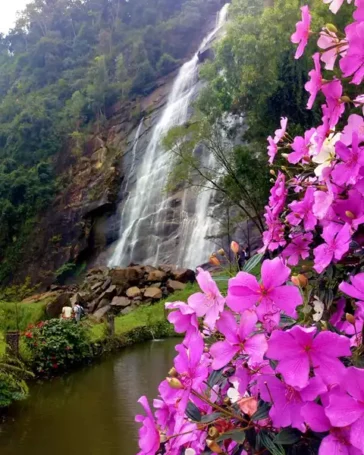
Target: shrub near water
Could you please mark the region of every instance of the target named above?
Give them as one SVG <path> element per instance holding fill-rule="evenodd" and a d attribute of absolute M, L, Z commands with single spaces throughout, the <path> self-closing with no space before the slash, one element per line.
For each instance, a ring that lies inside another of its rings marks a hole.
<path fill-rule="evenodd" d="M 83 324 L 77 324 L 73 321 L 53 319 L 48 321 L 39 323 L 35 326 L 30 326 L 25 333 L 25 338 L 27 346 L 31 352 L 34 369 L 38 374 L 47 375 L 53 375 L 68 369 L 87 360 L 91 355 L 87 330 Z"/>

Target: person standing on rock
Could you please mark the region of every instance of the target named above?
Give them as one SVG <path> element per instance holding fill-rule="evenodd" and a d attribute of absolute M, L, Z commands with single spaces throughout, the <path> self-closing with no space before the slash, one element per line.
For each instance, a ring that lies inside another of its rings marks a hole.
<path fill-rule="evenodd" d="M 61 319 L 70 320 L 72 317 L 72 307 L 68 306 L 64 306 L 62 309 L 61 315 Z"/>
<path fill-rule="evenodd" d="M 75 319 L 77 323 L 80 322 L 82 315 L 84 311 L 82 306 L 78 303 L 77 302 L 74 306 L 73 311 L 74 311 Z"/>

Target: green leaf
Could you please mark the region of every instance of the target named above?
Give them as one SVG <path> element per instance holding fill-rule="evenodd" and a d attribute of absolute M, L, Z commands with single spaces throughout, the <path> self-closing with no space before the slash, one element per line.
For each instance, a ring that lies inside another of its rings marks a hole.
<path fill-rule="evenodd" d="M 244 272 L 251 273 L 255 275 L 258 275 L 260 271 L 260 264 L 262 260 L 263 256 L 263 254 L 257 254 L 247 261 L 244 266 L 243 269 Z"/>
<path fill-rule="evenodd" d="M 189 402 L 186 409 L 186 413 L 187 417 L 196 422 L 200 422 L 202 418 L 201 414 L 199 410 L 194 403 L 190 402 Z"/>
<path fill-rule="evenodd" d="M 219 418 L 222 417 L 223 414 L 220 412 L 214 412 L 214 413 L 207 415 L 202 416 L 200 421 L 202 422 L 200 423 L 210 423 Z"/>
<path fill-rule="evenodd" d="M 270 433 L 262 431 L 262 432 L 258 433 L 257 438 L 260 444 L 267 448 L 269 452 L 273 455 L 285 455 L 285 452 L 283 448 L 280 444 L 275 444 Z"/>
<path fill-rule="evenodd" d="M 262 420 L 268 417 L 269 412 L 270 408 L 270 404 L 265 402 L 260 401 L 258 409 L 253 415 L 251 418 L 253 421 L 257 421 Z"/>
<path fill-rule="evenodd" d="M 216 440 L 218 442 L 224 441 L 225 440 L 230 439 L 241 444 L 244 443 L 245 439 L 245 432 L 240 430 L 234 430 L 225 433 L 219 436 Z"/>
<path fill-rule="evenodd" d="M 223 369 L 221 369 L 212 372 L 208 380 L 208 386 L 211 388 L 217 384 L 221 379 L 223 376 Z"/>
<path fill-rule="evenodd" d="M 282 430 L 279 434 L 277 434 L 273 441 L 275 444 L 290 445 L 295 443 L 299 441 L 301 437 L 301 433 L 299 431 L 292 428 L 287 428 Z"/>

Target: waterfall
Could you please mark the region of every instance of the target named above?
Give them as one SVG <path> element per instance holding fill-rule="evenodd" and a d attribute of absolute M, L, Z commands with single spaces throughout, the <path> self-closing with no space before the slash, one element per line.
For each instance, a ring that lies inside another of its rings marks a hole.
<path fill-rule="evenodd" d="M 206 260 L 209 254 L 210 243 L 205 238 L 211 223 L 208 219 L 209 205 L 213 191 L 204 191 L 195 198 L 193 212 L 190 217 L 187 209 L 189 190 L 182 190 L 182 201 L 179 216 L 175 214 L 175 197 L 165 194 L 164 190 L 168 177 L 171 161 L 170 154 L 164 150 L 161 142 L 166 133 L 173 127 L 185 123 L 190 115 L 190 106 L 196 94 L 198 78 L 198 51 L 192 59 L 182 66 L 175 80 L 166 105 L 157 123 L 154 127 L 151 137 L 140 164 L 135 164 L 135 149 L 133 153 L 136 177 L 136 183 L 130 191 L 121 213 L 120 238 L 108 266 L 127 266 L 130 262 L 155 264 L 164 262 L 191 267 L 195 267 Z M 198 50 L 199 52 L 216 37 L 226 22 L 229 4 L 226 4 L 218 14 L 215 29 L 205 37 Z M 202 158 L 212 166 L 211 156 Z M 196 236 L 196 240 L 191 239 L 191 235 Z"/>

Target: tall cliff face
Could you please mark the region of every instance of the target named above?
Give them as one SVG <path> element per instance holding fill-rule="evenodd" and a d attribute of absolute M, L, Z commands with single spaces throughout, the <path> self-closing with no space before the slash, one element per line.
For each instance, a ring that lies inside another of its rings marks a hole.
<path fill-rule="evenodd" d="M 166 104 L 178 70 L 156 81 L 157 88 L 148 96 L 116 105 L 107 113 L 108 118 L 107 127 L 99 132 L 96 127 L 92 137 L 87 143 L 81 156 L 75 156 L 72 152 L 72 143 L 57 155 L 55 162 L 55 173 L 59 176 L 59 188 L 58 195 L 49 209 L 43 212 L 36 223 L 32 236 L 26 248 L 26 254 L 14 277 L 15 281 L 21 281 L 29 275 L 33 282 L 40 282 L 45 286 L 72 273 L 80 273 L 87 267 L 97 264 L 106 264 L 109 260 L 120 234 L 120 208 L 128 195 L 125 185 L 128 179 L 131 187 L 136 177 L 132 172 L 133 164 L 141 159 L 150 141 L 152 132 Z M 205 34 L 214 28 L 215 16 L 211 15 L 206 21 L 206 27 L 201 31 L 200 42 Z M 133 157 L 136 133 L 143 117 L 143 127 L 138 142 L 137 154 Z M 191 53 L 198 48 L 199 42 L 193 42 L 190 47 Z M 181 204 L 180 195 L 173 195 L 176 205 Z M 170 227 L 167 223 L 165 227 L 167 238 Z"/>

